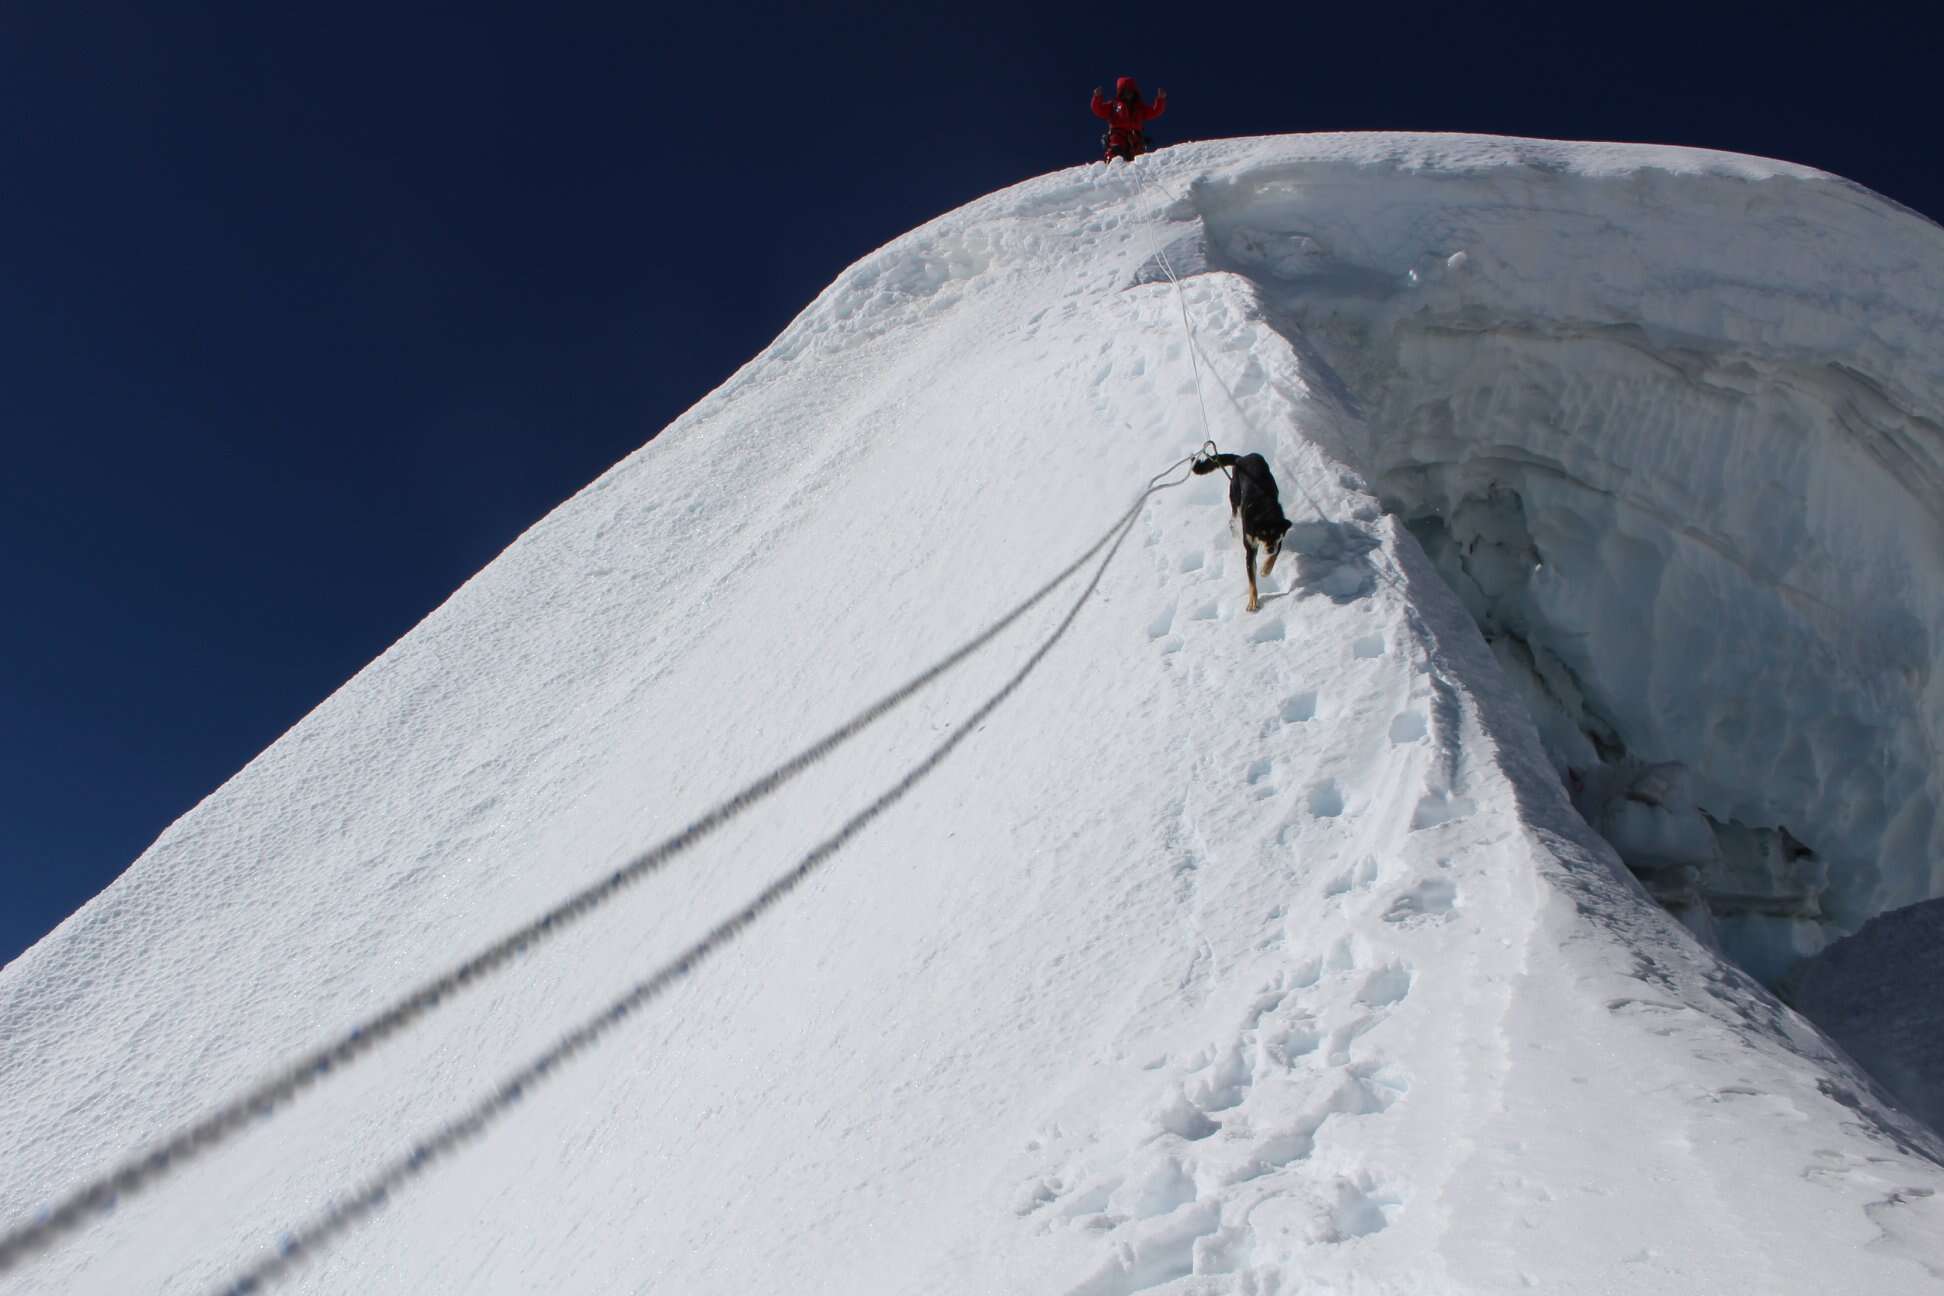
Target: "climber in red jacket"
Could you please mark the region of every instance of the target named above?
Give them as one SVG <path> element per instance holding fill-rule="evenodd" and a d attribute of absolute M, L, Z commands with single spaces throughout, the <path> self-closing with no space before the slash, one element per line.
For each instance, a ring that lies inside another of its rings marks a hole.
<path fill-rule="evenodd" d="M 1124 76 L 1117 79 L 1115 96 L 1112 101 L 1106 100 L 1098 87 L 1094 88 L 1091 107 L 1095 115 L 1108 122 L 1109 128 L 1104 138 L 1106 161 L 1119 157 L 1129 161 L 1147 151 L 1148 145 L 1142 127 L 1144 123 L 1162 115 L 1166 106 L 1166 90 L 1158 90 L 1153 105 L 1143 103 L 1139 87 L 1133 78 Z"/>

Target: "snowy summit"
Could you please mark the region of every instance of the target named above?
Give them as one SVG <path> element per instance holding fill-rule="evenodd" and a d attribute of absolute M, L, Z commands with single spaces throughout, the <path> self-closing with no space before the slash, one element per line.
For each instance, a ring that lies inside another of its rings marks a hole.
<path fill-rule="evenodd" d="M 118 881 L 0 974 L 0 1286 L 10 1292 L 641 1292 L 1293 1296 L 1297 1293 L 1933 1293 L 1944 1290 L 1944 1144 L 1915 1114 L 1938 1106 L 1939 960 L 1944 720 L 1944 230 L 1841 179 L 1787 164 L 1687 150 L 1446 136 L 1342 135 L 1193 144 L 1031 180 L 942 217 L 858 262 L 734 378 L 546 519 L 157 842 Z M 1268 459 L 1293 527 L 1252 614 L 1221 476 L 1186 472 L 1202 442 Z"/>

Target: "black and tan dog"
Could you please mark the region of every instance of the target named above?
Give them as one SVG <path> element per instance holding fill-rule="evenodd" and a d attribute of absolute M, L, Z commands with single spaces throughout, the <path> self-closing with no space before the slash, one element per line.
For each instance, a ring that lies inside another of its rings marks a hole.
<path fill-rule="evenodd" d="M 1273 571 L 1285 534 L 1292 525 L 1281 510 L 1277 487 L 1267 461 L 1257 453 L 1238 455 L 1219 453 L 1196 458 L 1191 470 L 1199 476 L 1222 469 L 1230 470 L 1229 500 L 1233 517 L 1239 522 L 1244 549 L 1249 592 L 1247 607 L 1251 613 L 1259 609 L 1255 552 L 1259 546 L 1265 555 L 1262 573 L 1265 577 Z"/>

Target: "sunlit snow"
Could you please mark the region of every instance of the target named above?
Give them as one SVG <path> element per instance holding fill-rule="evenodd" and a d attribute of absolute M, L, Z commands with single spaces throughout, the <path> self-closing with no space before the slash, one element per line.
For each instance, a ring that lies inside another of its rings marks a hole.
<path fill-rule="evenodd" d="M 12 1227 L 614 870 L 979 633 L 1099 541 L 1147 482 L 1204 440 L 1269 457 L 1297 527 L 1252 616 L 1219 476 L 1151 496 L 1126 534 L 972 656 L 661 868 L 267 1115 L 0 1274 L 17 1292 L 221 1292 L 768 886 L 889 788 L 910 787 L 770 910 L 660 996 L 512 1093 L 492 1123 L 401 1179 L 377 1210 L 279 1275 L 296 1291 L 812 1293 L 1922 1293 L 1944 1286 L 1944 1147 L 1763 985 L 1879 912 L 1942 892 L 1942 634 L 1944 231 L 1840 180 L 1785 164 L 1677 149 L 1361 134 L 1193 144 L 1029 181 L 940 218 L 849 268 L 763 355 L 547 519 L 162 838 L 121 879 L 0 975 L 0 1228 Z"/>

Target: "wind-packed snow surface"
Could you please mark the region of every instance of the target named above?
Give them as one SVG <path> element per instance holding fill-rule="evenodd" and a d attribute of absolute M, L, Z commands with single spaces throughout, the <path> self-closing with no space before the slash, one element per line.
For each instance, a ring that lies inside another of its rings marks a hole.
<path fill-rule="evenodd" d="M 267 1272 L 299 1291 L 1005 1293 L 1908 1293 L 1944 1291 L 1944 1175 L 1935 1138 L 1708 940 L 1773 976 L 1880 911 L 1939 892 L 1940 400 L 1944 233 L 1820 172 L 1723 154 L 1450 137 L 1340 136 L 1201 144 L 1032 180 L 943 217 L 856 264 L 736 377 L 546 520 L 159 841 L 114 885 L 0 975 L 0 1228 L 20 1223 L 633 858 L 997 621 L 1105 536 L 1148 481 L 1204 439 L 1271 459 L 1296 529 L 1252 616 L 1219 476 L 1157 491 L 1111 543 L 984 646 L 657 868 L 244 1127 L 0 1274 L 17 1292 L 214 1292 Z M 808 856 L 813 872 L 656 997 L 510 1087 L 514 1075 Z M 381 1207 L 317 1246 L 306 1229 L 404 1157 Z M 414 1162 L 413 1147 L 485 1099 L 493 1117 Z M 810 854 L 854 814 L 903 789 L 834 852 Z"/>

